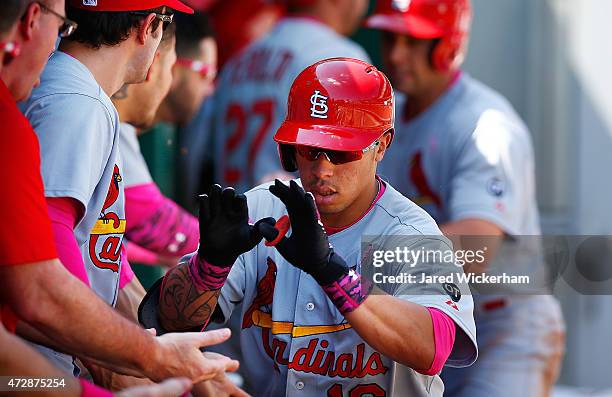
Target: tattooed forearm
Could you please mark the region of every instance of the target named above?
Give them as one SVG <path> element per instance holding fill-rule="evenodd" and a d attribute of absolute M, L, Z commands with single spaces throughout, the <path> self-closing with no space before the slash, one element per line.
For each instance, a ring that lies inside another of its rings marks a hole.
<path fill-rule="evenodd" d="M 217 302 L 220 293 L 220 289 L 211 291 L 207 290 L 200 290 L 194 285 L 190 276 L 189 267 L 189 263 L 182 263 L 169 271 L 165 277 L 160 296 L 159 315 L 162 326 L 169 331 L 182 331 L 201 326 L 207 323 L 213 312 Z"/>

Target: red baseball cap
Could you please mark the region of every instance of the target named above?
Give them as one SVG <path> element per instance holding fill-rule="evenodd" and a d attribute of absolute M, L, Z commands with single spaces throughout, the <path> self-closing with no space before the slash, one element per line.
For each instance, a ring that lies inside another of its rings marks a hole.
<path fill-rule="evenodd" d="M 164 6 L 171 8 L 176 11 L 191 14 L 193 14 L 194 10 L 179 0 L 68 0 L 71 7 L 91 11 L 112 11 L 116 12 L 127 11 L 139 11 L 152 9 Z"/>

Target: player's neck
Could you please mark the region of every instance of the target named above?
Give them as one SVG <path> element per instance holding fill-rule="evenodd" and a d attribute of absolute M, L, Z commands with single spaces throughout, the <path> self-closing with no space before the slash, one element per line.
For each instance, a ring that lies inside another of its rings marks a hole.
<path fill-rule="evenodd" d="M 172 122 L 174 118 L 173 117 L 173 113 L 171 108 L 168 102 L 172 100 L 167 96 L 158 108 L 155 118 L 155 123 L 162 122 Z"/>
<path fill-rule="evenodd" d="M 322 223 L 328 228 L 340 229 L 350 226 L 362 218 L 372 205 L 378 194 L 381 187 L 379 181 L 374 177 L 371 181 L 358 196 L 354 202 L 349 205 L 346 209 L 338 213 L 328 214 L 320 213 Z"/>
<path fill-rule="evenodd" d="M 456 81 L 457 75 L 455 74 L 449 74 L 433 82 L 423 91 L 413 95 L 408 94 L 404 110 L 402 116 L 405 121 L 410 121 L 427 110 L 452 86 L 454 81 Z"/>
<path fill-rule="evenodd" d="M 110 98 L 124 85 L 129 62 L 129 58 L 125 49 L 121 45 L 112 47 L 106 46 L 96 49 L 89 47 L 80 43 L 68 41 L 63 41 L 60 46 L 60 50 L 75 58 L 88 68 L 100 86 Z"/>

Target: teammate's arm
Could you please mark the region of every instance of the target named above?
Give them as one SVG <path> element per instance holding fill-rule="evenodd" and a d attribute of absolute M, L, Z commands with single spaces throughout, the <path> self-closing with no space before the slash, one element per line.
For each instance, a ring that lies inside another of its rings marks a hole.
<path fill-rule="evenodd" d="M 0 323 L 0 375 L 7 377 L 35 377 L 49 379 L 55 379 L 65 385 L 60 388 L 49 388 L 35 393 L 39 396 L 86 397 L 90 396 L 105 397 L 113 394 L 89 383 L 84 380 L 78 380 L 72 376 L 68 376 L 50 363 L 30 346 L 17 337 L 8 333 Z M 172 397 L 182 395 L 190 389 L 191 381 L 184 379 L 171 379 L 160 384 L 127 389 L 113 395 L 120 397 L 143 397 L 147 396 Z M 12 391 L 9 395 L 20 396 L 31 395 L 31 391 L 22 392 Z"/>
<path fill-rule="evenodd" d="M 492 117 L 486 111 L 479 120 L 469 139 L 463 144 L 459 157 L 454 165 L 454 176 L 451 182 L 449 200 L 447 206 L 450 221 L 440 226 L 443 233 L 452 241 L 455 249 L 478 251 L 486 246 L 484 263 L 466 264 L 466 271 L 478 273 L 488 269 L 504 238 L 511 238 L 522 228 L 521 224 L 525 222 L 523 209 L 531 204 L 528 192 L 533 185 L 532 152 L 527 135 L 521 134 L 522 127 L 500 113 Z"/>
<path fill-rule="evenodd" d="M 166 257 L 181 257 L 192 252 L 197 249 L 199 235 L 198 220 L 174 202 L 163 195 L 154 183 L 139 185 L 125 188 L 126 203 L 125 208 L 126 216 L 129 220 L 126 231 L 126 238 L 143 248 L 156 254 Z"/>
<path fill-rule="evenodd" d="M 117 302 L 114 308 L 125 317 L 130 320 L 138 324 L 138 308 L 140 303 L 146 294 L 146 291 L 140 282 L 137 277 L 133 276 L 129 279 L 120 280 L 120 287 L 117 298 Z M 126 266 L 125 262 L 121 267 Z"/>
<path fill-rule="evenodd" d="M 465 272 L 476 273 L 481 273 L 487 270 L 490 261 L 494 259 L 503 240 L 505 234 L 503 230 L 497 225 L 487 220 L 475 218 L 460 219 L 462 220 L 452 221 L 439 226 L 444 235 L 452 241 L 454 249 L 475 252 L 479 251 L 483 252 L 484 260 L 479 262 L 475 261 L 470 262 L 466 261 L 464 268 Z"/>
<path fill-rule="evenodd" d="M 196 381 L 208 379 L 215 376 L 217 372 L 237 367 L 237 363 L 232 360 L 208 360 L 199 352 L 201 347 L 222 342 L 230 336 L 227 330 L 217 333 L 172 335 L 156 338 L 146 331 L 122 317 L 100 299 L 88 288 L 67 272 L 58 260 L 52 260 L 20 266 L 0 266 L 0 279 L 4 288 L 0 288 L 0 299 L 6 302 L 21 319 L 46 335 L 50 336 L 54 342 L 75 354 L 93 358 L 113 368 L 126 368 L 129 374 L 142 374 L 154 380 L 161 380 L 170 376 L 185 375 Z"/>

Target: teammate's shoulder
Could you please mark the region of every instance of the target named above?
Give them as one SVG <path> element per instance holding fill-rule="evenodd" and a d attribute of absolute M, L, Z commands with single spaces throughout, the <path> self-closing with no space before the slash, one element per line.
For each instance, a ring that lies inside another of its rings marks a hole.
<path fill-rule="evenodd" d="M 442 234 L 433 218 L 423 209 L 392 187 L 390 183 L 385 182 L 385 191 L 374 207 L 376 221 L 386 225 L 386 230 L 382 232 L 385 234 L 410 234 L 408 235 L 420 234 L 424 236 L 437 236 Z"/>
<path fill-rule="evenodd" d="M 508 100 L 492 88 L 464 73 L 456 85 L 451 88 L 448 94 L 444 115 L 439 121 L 443 123 L 448 138 L 447 143 L 457 148 L 464 147 L 467 141 L 471 140 L 475 132 L 496 134 L 501 137 L 503 135 L 511 136 L 527 134 L 527 128 Z M 493 129 L 488 126 L 495 126 Z"/>
<path fill-rule="evenodd" d="M 510 102 L 500 93 L 491 87 L 463 72 L 458 85 L 458 99 L 457 103 L 461 105 L 456 107 L 456 114 L 463 114 L 476 120 L 480 118 L 485 111 L 493 110 L 505 115 L 506 117 L 514 119 L 519 117 Z"/>
<path fill-rule="evenodd" d="M 300 58 L 300 66 L 306 67 L 315 62 L 324 59 L 336 57 L 349 57 L 363 60 L 369 62 L 369 57 L 365 51 L 359 44 L 348 38 L 338 33 L 329 26 L 323 23 L 304 18 L 287 18 L 279 23 L 279 27 L 278 36 L 282 38 L 289 34 L 293 39 L 286 41 L 289 45 L 294 49 L 296 56 Z"/>
<path fill-rule="evenodd" d="M 112 106 L 108 97 L 104 92 L 89 69 L 79 61 L 70 55 L 57 51 L 51 57 L 41 76 L 41 83 L 38 87 L 34 89 L 30 98 L 24 103 L 29 104 L 42 101 L 49 105 L 61 100 L 64 112 L 67 104 L 71 104 L 68 109 L 76 110 L 80 109 L 84 111 L 90 112 L 98 106 L 102 106 L 109 111 Z M 79 108 L 80 104 L 84 108 Z"/>

